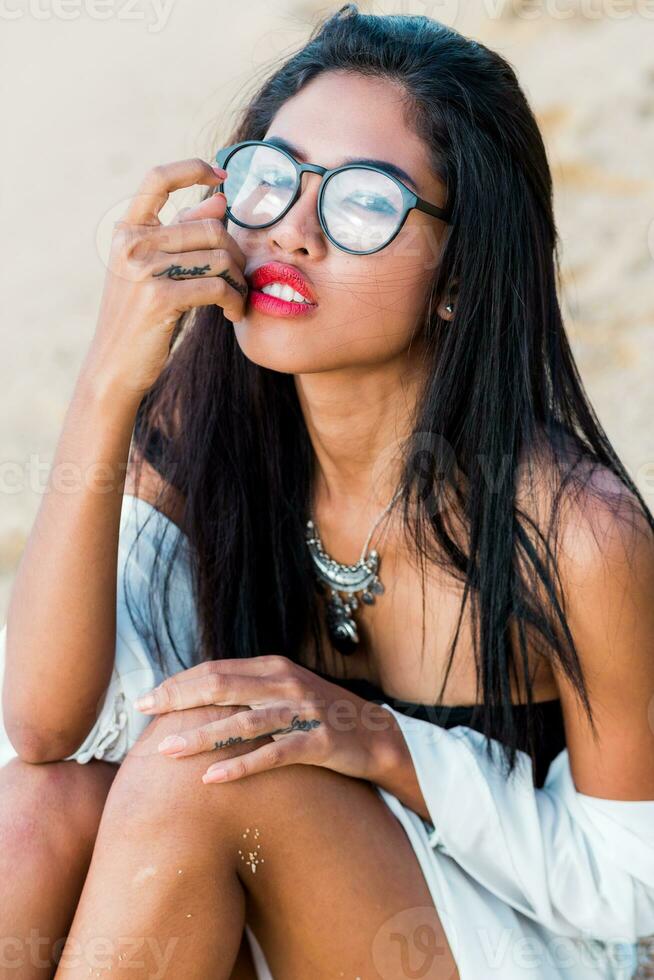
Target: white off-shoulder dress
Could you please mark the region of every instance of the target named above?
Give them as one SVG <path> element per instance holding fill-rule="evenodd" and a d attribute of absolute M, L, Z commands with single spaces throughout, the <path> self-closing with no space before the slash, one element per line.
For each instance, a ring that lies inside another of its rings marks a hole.
<path fill-rule="evenodd" d="M 402 728 L 431 819 L 425 820 L 379 785 L 377 792 L 403 826 L 424 875 L 463 980 L 496 977 L 500 980 L 628 980 L 635 972 L 637 938 L 654 934 L 654 801 L 614 801 L 591 797 L 575 791 L 566 749 L 552 761 L 543 788 L 534 787 L 530 759 L 520 752 L 518 769 L 508 781 L 502 773 L 497 742 L 494 761 L 484 752 L 484 736 L 465 725 L 448 729 L 401 713 L 384 703 Z M 134 709 L 134 699 L 180 668 L 177 660 L 163 673 L 155 664 L 146 644 L 134 627 L 125 604 L 124 587 L 126 582 L 134 604 L 144 611 L 158 541 L 166 554 L 179 544 L 170 581 L 175 643 L 189 665 L 198 639 L 187 539 L 176 525 L 147 502 L 126 493 L 121 510 L 117 584 L 117 637 L 114 669 L 97 720 L 79 749 L 67 758 L 82 764 L 94 758 L 120 763 L 152 718 Z M 260 980 L 273 980 L 252 930 L 245 926 Z M 3 724 L 0 705 L 0 766 L 16 755 Z M 4 673 L 6 625 L 0 634 L 0 681 Z M 136 546 L 132 548 L 138 525 L 142 529 Z M 383 963 L 377 966 L 380 976 L 385 976 Z"/>

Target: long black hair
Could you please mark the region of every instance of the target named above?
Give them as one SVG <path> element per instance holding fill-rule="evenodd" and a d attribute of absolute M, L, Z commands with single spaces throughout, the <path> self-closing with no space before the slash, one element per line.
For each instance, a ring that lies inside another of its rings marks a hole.
<path fill-rule="evenodd" d="M 351 2 L 318 25 L 302 48 L 279 64 L 248 99 L 224 144 L 263 138 L 278 109 L 309 81 L 327 70 L 352 72 L 399 81 L 406 93 L 407 118 L 428 147 L 433 167 L 447 189 L 453 221 L 425 303 L 423 327 L 429 364 L 412 435 L 406 443 L 399 506 L 407 539 L 419 559 L 424 590 L 425 561 L 438 563 L 463 585 L 459 622 L 449 653 L 448 674 L 469 600 L 484 732 L 503 743 L 509 772 L 514 768 L 516 747 L 534 748 L 532 689 L 527 656 L 528 643 L 569 678 L 592 725 L 592 713 L 580 661 L 567 623 L 556 554 L 560 504 L 573 494 L 598 492 L 592 477 L 598 466 L 611 472 L 653 531 L 654 519 L 611 445 L 586 396 L 565 333 L 557 293 L 560 277 L 550 172 L 540 131 L 511 66 L 496 52 L 427 16 L 365 15 Z M 190 310 L 176 323 L 167 367 L 142 400 L 132 443 L 144 454 L 154 438 L 160 440 L 160 471 L 184 497 L 184 527 L 192 552 L 201 640 L 192 662 L 279 652 L 295 661 L 306 638 L 313 640 L 319 670 L 324 664 L 319 623 L 324 612 L 313 579 L 304 534 L 312 492 L 314 455 L 291 375 L 260 367 L 245 357 L 221 308 L 214 305 Z M 551 476 L 548 520 L 539 521 L 518 499 L 518 475 L 530 482 L 534 473 Z M 521 746 L 511 703 L 511 679 L 523 681 L 527 696 L 527 739 Z M 454 320 L 441 319 L 436 308 L 444 296 L 455 296 Z M 151 591 L 160 599 L 165 590 L 157 576 Z"/>

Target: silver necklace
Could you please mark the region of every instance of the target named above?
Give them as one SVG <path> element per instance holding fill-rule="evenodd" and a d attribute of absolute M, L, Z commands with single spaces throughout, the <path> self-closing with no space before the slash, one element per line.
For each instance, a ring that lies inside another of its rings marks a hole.
<path fill-rule="evenodd" d="M 330 639 L 337 650 L 345 656 L 354 653 L 359 642 L 357 626 L 352 614 L 359 608 L 359 599 L 366 605 L 375 604 L 375 596 L 383 594 L 384 587 L 378 575 L 380 560 L 379 553 L 374 548 L 368 553 L 368 546 L 375 530 L 401 492 L 401 486 L 374 523 L 367 537 L 359 559 L 353 564 L 339 563 L 325 552 L 312 513 L 306 525 L 306 541 L 313 563 L 315 575 L 320 588 L 329 593 L 326 606 L 326 620 Z"/>

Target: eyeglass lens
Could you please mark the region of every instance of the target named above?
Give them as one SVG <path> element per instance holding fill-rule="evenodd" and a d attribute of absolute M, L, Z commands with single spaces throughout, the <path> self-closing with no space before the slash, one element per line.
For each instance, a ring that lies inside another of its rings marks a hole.
<path fill-rule="evenodd" d="M 403 215 L 403 197 L 397 184 L 384 173 L 353 167 L 333 175 L 326 183 L 322 201 L 322 217 L 329 234 L 339 246 L 362 252 L 381 247 L 394 236 Z M 297 175 L 292 163 L 285 154 L 272 146 L 245 146 L 235 151 L 226 164 L 228 172 L 223 188 L 231 214 L 237 221 L 254 228 L 269 224 L 279 218 L 293 196 L 297 185 Z"/>

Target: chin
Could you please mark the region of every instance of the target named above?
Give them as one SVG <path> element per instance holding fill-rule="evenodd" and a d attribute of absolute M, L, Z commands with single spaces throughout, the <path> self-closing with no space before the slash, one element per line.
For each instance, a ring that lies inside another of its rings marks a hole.
<path fill-rule="evenodd" d="M 326 330 L 317 326 L 316 321 L 302 323 L 302 318 L 285 318 L 254 316 L 249 315 L 233 324 L 237 341 L 244 355 L 252 362 L 278 372 L 297 374 L 302 374 L 370 368 L 395 358 L 405 350 L 405 343 L 396 349 L 397 337 L 361 336 L 353 337 L 351 328 Z"/>
<path fill-rule="evenodd" d="M 307 373 L 327 369 L 321 362 L 325 361 L 324 352 L 322 358 L 319 351 L 312 350 L 313 345 L 302 331 L 297 321 L 286 321 L 276 318 L 261 319 L 254 323 L 249 317 L 233 324 L 236 340 L 243 354 L 252 362 L 262 367 L 283 373 Z"/>

